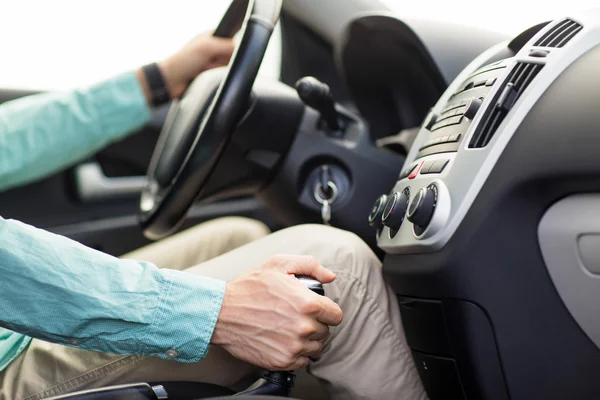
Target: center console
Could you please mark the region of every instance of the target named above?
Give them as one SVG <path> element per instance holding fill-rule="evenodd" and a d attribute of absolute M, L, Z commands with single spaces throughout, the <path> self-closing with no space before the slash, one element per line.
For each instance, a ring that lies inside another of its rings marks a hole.
<path fill-rule="evenodd" d="M 600 237 L 600 219 L 592 198 L 569 202 L 570 197 L 600 193 L 600 12 L 590 11 L 536 26 L 509 43 L 502 43 L 481 54 L 452 83 L 426 117 L 394 187 L 376 200 L 368 219 L 376 231 L 378 246 L 385 251 L 384 274 L 398 295 L 407 340 L 420 375 L 431 399 L 531 399 L 600 398 L 600 322 L 600 273 L 580 267 L 579 259 L 600 267 L 600 255 L 592 238 L 578 248 L 580 236 Z M 576 228 L 564 229 L 577 220 Z"/>

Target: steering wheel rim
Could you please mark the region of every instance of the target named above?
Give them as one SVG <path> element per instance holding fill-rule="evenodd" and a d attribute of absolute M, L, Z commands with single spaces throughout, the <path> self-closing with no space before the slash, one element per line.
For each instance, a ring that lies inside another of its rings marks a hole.
<path fill-rule="evenodd" d="M 282 0 L 234 0 L 215 31 L 215 36 L 232 37 L 240 28 L 241 37 L 217 89 L 209 94 L 210 84 L 205 82 L 219 72 L 203 73 L 193 81 L 181 99 L 173 102 L 153 154 L 147 173 L 147 184 L 141 193 L 139 218 L 145 237 L 155 240 L 162 238 L 176 230 L 183 221 L 187 212 L 201 192 L 215 167 L 245 110 L 272 32 L 279 18 Z"/>

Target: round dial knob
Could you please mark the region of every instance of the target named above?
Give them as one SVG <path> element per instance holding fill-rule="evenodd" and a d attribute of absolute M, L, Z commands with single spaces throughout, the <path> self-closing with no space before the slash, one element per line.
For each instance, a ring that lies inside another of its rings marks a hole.
<path fill-rule="evenodd" d="M 368 219 L 370 226 L 375 227 L 373 228 L 379 229 L 382 227 L 382 223 L 381 219 L 383 211 L 388 199 L 388 196 L 384 194 L 379 197 L 375 202 L 369 214 Z"/>
<path fill-rule="evenodd" d="M 429 224 L 434 213 L 437 201 L 437 188 L 434 183 L 427 187 L 419 190 L 408 208 L 407 217 L 414 225 L 415 234 L 419 235 L 422 234 Z"/>
<path fill-rule="evenodd" d="M 382 214 L 382 223 L 391 229 L 393 235 L 397 232 L 401 225 L 404 219 L 408 205 L 410 193 L 409 188 L 405 188 L 402 192 L 396 192 L 388 198 L 387 202 Z"/>

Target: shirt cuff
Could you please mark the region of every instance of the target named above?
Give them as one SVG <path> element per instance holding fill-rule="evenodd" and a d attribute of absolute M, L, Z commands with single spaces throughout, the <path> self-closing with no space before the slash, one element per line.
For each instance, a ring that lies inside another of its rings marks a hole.
<path fill-rule="evenodd" d="M 141 354 L 188 363 L 194 363 L 206 356 L 212 336 L 222 305 L 226 283 L 220 280 L 191 274 L 174 270 L 160 269 L 160 274 L 163 280 L 161 295 L 158 307 L 146 338 L 141 341 L 148 346 Z"/>

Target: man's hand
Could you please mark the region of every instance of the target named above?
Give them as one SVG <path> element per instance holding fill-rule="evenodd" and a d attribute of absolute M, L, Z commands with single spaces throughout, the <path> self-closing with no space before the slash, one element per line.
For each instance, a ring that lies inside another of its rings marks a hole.
<path fill-rule="evenodd" d="M 213 37 L 211 31 L 197 36 L 189 42 L 181 49 L 173 55 L 158 63 L 159 67 L 164 78 L 171 98 L 175 98 L 180 97 L 191 81 L 198 75 L 206 70 L 227 64 L 234 50 L 235 44 L 233 39 Z M 147 99 L 150 99 L 150 93 L 142 71 L 139 69 L 137 74 L 145 93 Z"/>
<path fill-rule="evenodd" d="M 227 284 L 221 311 L 210 343 L 222 347 L 237 358 L 269 370 L 292 370 L 306 366 L 310 357 L 318 356 L 329 333 L 329 326 L 339 325 L 342 320 L 342 312 L 338 305 L 328 298 L 314 293 L 302 285 L 293 275 L 309 275 L 323 283 L 330 283 L 335 279 L 335 275 L 309 256 L 285 256 L 281 255 L 272 257 L 264 264 L 251 270 L 246 274 Z"/>
<path fill-rule="evenodd" d="M 171 97 L 175 98 L 180 96 L 191 81 L 198 75 L 204 71 L 213 68 L 225 65 L 228 63 L 235 46 L 233 39 L 212 37 L 212 33 L 203 33 L 193 39 L 180 50 L 170 57 L 159 63 L 159 66 L 167 83 Z"/>

